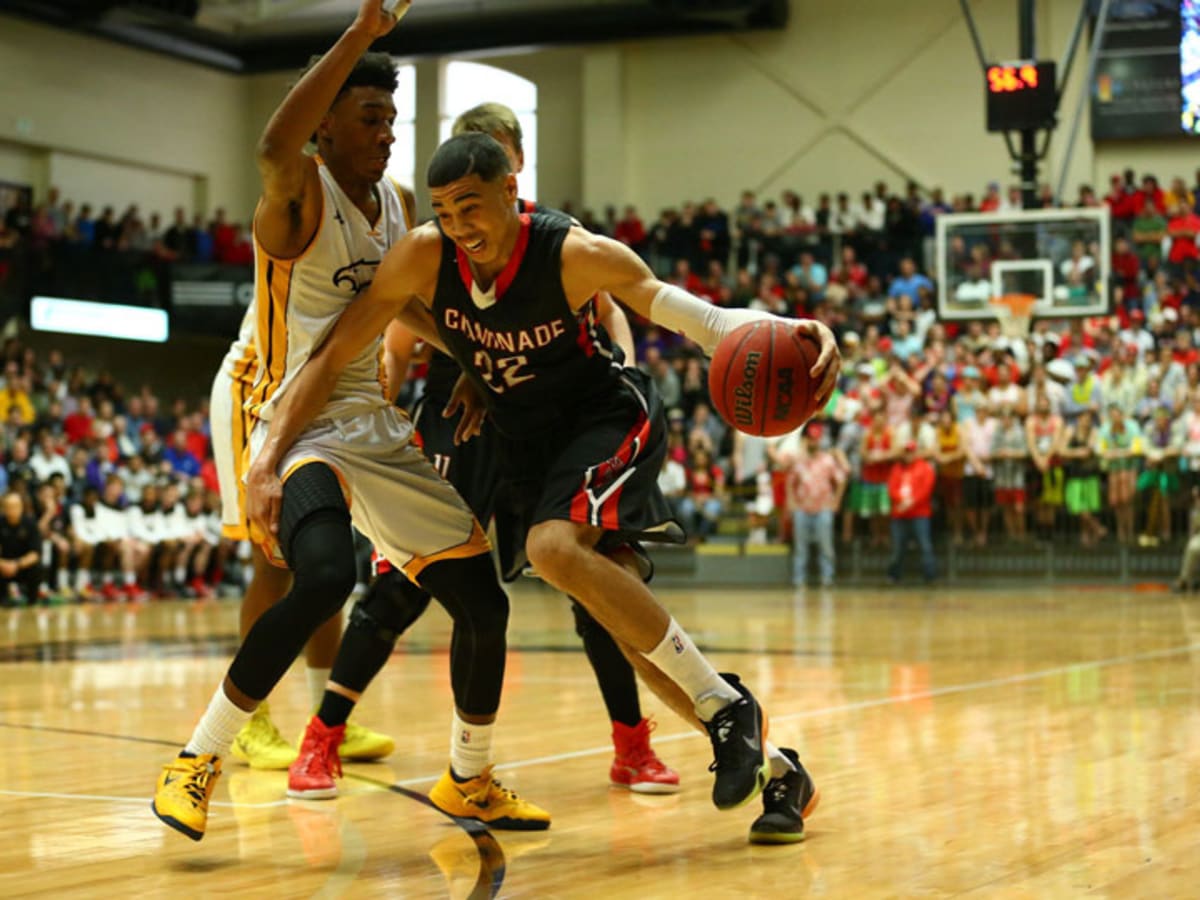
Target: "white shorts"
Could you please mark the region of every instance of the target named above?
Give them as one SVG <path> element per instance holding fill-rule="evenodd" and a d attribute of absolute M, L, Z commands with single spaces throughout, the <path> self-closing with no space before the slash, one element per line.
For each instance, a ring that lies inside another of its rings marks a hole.
<path fill-rule="evenodd" d="M 306 464 L 325 463 L 337 474 L 351 512 L 352 524 L 374 544 L 377 550 L 414 580 L 427 565 L 440 560 L 475 556 L 490 550 L 487 538 L 463 500 L 411 441 L 415 430 L 409 418 L 393 407 L 385 407 L 347 419 L 317 421 L 303 433 L 284 457 L 277 472 L 283 482 Z M 258 422 L 251 433 L 250 459 L 256 458 L 266 438 L 268 423 Z M 263 547 L 269 559 L 279 562 L 278 548 Z"/>
<path fill-rule="evenodd" d="M 245 509 L 244 478 L 248 438 L 254 418 L 244 409 L 251 386 L 243 381 L 235 380 L 222 368 L 214 378 L 210 395 L 210 422 L 211 444 L 219 485 L 222 508 L 222 536 L 234 540 L 243 540 L 249 537 Z"/>

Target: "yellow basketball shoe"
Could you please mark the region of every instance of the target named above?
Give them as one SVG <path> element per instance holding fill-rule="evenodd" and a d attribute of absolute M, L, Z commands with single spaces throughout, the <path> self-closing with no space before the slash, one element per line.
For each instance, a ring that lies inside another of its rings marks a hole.
<path fill-rule="evenodd" d="M 347 722 L 344 739 L 338 750 L 339 758 L 346 761 L 368 761 L 381 759 L 391 754 L 395 748 L 395 741 L 388 736 L 352 722 Z"/>
<path fill-rule="evenodd" d="M 250 719 L 239 732 L 232 745 L 232 756 L 256 769 L 267 770 L 285 770 L 297 759 L 297 748 L 286 741 L 271 720 L 267 702 L 259 705 Z"/>
<path fill-rule="evenodd" d="M 448 815 L 458 818 L 473 819 L 496 829 L 530 831 L 547 829 L 550 825 L 550 813 L 521 798 L 514 792 L 502 786 L 492 775 L 492 766 L 487 766 L 480 775 L 463 782 L 456 781 L 449 767 L 430 792 L 429 798 L 437 808 Z"/>
<path fill-rule="evenodd" d="M 152 812 L 166 824 L 196 841 L 203 837 L 206 825 L 209 802 L 221 771 L 220 759 L 211 753 L 197 756 L 179 756 L 171 763 L 165 766 L 159 779 L 152 803 Z"/>

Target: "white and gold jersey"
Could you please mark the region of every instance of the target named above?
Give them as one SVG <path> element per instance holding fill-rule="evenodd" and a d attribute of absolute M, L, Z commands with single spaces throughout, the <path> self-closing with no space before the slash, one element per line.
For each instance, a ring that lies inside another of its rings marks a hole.
<path fill-rule="evenodd" d="M 318 161 L 323 203 L 318 228 L 308 247 L 297 257 L 285 260 L 271 256 L 255 241 L 256 273 L 254 346 L 257 350 L 257 376 L 248 406 L 254 416 L 268 422 L 278 399 L 349 303 L 370 284 L 386 250 L 409 230 L 402 197 L 390 179 L 382 178 L 377 187 L 381 210 L 373 226 L 345 194 L 325 166 Z M 389 406 L 384 379 L 380 337 L 362 350 L 340 373 L 332 394 L 317 420 L 343 419 Z"/>
<path fill-rule="evenodd" d="M 253 299 L 247 308 L 240 325 L 237 337 L 231 345 L 221 363 L 220 372 L 235 382 L 240 382 L 252 387 L 256 379 L 258 363 L 254 341 L 256 324 L 256 305 Z"/>

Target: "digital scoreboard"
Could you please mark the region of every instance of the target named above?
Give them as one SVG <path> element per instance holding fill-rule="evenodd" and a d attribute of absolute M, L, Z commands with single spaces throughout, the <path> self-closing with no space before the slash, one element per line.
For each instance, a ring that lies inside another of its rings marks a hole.
<path fill-rule="evenodd" d="M 1054 62 L 1026 60 L 1011 62 L 988 64 L 985 83 L 987 128 L 988 132 L 1000 132 L 1047 128 L 1053 126 L 1057 105 L 1056 67 Z"/>

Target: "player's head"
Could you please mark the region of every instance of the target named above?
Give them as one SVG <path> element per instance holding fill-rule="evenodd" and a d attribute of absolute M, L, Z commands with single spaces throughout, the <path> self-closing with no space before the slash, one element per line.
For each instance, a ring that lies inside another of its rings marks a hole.
<path fill-rule="evenodd" d="M 392 126 L 397 115 L 393 97 L 398 82 L 395 64 L 387 53 L 366 53 L 359 60 L 346 79 L 313 136 L 314 142 L 327 163 L 354 176 L 376 181 L 383 177 L 393 141 Z M 321 57 L 314 57 L 307 68 L 312 68 Z"/>
<path fill-rule="evenodd" d="M 514 111 L 503 104 L 490 102 L 477 105 L 458 116 L 452 127 L 452 135 L 456 136 L 461 134 L 473 132 L 487 134 L 493 137 L 508 153 L 513 172 L 518 174 L 523 170 L 524 160 L 522 127 Z"/>
<path fill-rule="evenodd" d="M 517 229 L 516 196 L 516 177 L 503 147 L 489 135 L 473 131 L 450 138 L 437 149 L 428 167 L 427 179 L 432 205 L 442 231 L 478 265 L 493 262 L 512 249 Z"/>

